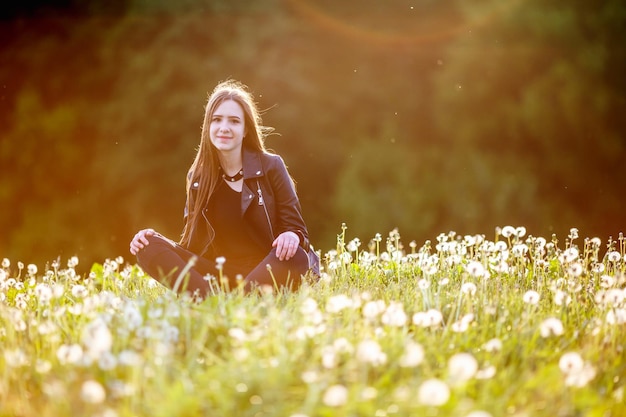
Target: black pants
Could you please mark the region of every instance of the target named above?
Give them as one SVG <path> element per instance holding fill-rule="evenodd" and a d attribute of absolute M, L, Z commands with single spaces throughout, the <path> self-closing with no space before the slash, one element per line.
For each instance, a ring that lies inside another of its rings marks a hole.
<path fill-rule="evenodd" d="M 196 257 L 195 263 L 188 271 L 185 278 L 185 287 L 180 286 L 179 291 L 185 290 L 193 293 L 197 291 L 202 298 L 211 293 L 212 289 L 220 286 L 220 276 L 227 281 L 229 288 L 234 288 L 238 285 L 237 276 L 242 275 L 244 288 L 247 292 L 256 286 L 265 285 L 287 287 L 294 289 L 299 286 L 302 277 L 307 271 L 309 267 L 308 255 L 300 246 L 295 255 L 288 260 L 279 261 L 274 247 L 270 252 L 261 262 L 250 270 L 237 265 L 229 265 L 227 260 L 224 264 L 221 271 L 217 269 L 216 262 L 198 256 L 172 241 L 157 235 L 147 237 L 149 244 L 139 251 L 137 255 L 138 265 L 149 275 L 170 288 L 174 287 L 176 280 L 192 258 Z M 214 276 L 218 280 L 210 282 L 206 275 Z"/>

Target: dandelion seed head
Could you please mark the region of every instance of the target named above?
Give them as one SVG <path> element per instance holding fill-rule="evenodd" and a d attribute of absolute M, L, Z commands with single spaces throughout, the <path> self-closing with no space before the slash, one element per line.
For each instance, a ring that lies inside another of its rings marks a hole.
<path fill-rule="evenodd" d="M 594 367 L 586 363 L 582 371 L 575 373 L 567 373 L 565 380 L 565 385 L 580 388 L 586 386 L 590 381 L 594 379 L 596 375 L 596 371 Z"/>
<path fill-rule="evenodd" d="M 574 262 L 567 266 L 567 274 L 571 277 L 578 277 L 582 275 L 583 271 L 583 266 L 578 262 Z"/>
<path fill-rule="evenodd" d="M 477 288 L 475 284 L 470 282 L 467 282 L 462 284 L 461 289 L 461 293 L 472 296 L 476 294 Z"/>
<path fill-rule="evenodd" d="M 449 358 L 448 363 L 448 371 L 451 381 L 455 384 L 464 382 L 474 377 L 478 369 L 478 363 L 474 356 L 468 353 L 458 353 Z"/>
<path fill-rule="evenodd" d="M 400 358 L 399 363 L 401 367 L 410 368 L 415 367 L 419 365 L 423 362 L 425 354 L 422 345 L 416 342 L 410 340 L 405 344 L 404 353 Z"/>
<path fill-rule="evenodd" d="M 559 367 L 566 377 L 565 381 L 565 385 L 569 386 L 580 387 L 584 386 L 595 377 L 596 373 L 595 368 L 590 364 L 584 361 L 582 357 L 576 352 L 565 352 L 559 360 Z"/>
<path fill-rule="evenodd" d="M 52 365 L 50 361 L 42 359 L 38 359 L 36 362 L 35 367 L 35 371 L 40 374 L 46 374 L 52 369 Z"/>
<path fill-rule="evenodd" d="M 571 247 L 567 249 L 562 253 L 562 260 L 561 258 L 562 263 L 570 263 L 575 261 L 578 259 L 579 253 L 578 249 L 575 247 Z"/>
<path fill-rule="evenodd" d="M 470 324 L 462 321 L 458 321 L 453 323 L 452 323 L 450 329 L 454 332 L 458 333 L 462 333 L 468 330 Z"/>
<path fill-rule="evenodd" d="M 338 407 L 342 406 L 346 404 L 348 400 L 348 389 L 344 385 L 336 384 L 331 386 L 327 388 L 323 395 L 322 402 L 326 405 L 330 407 Z"/>
<path fill-rule="evenodd" d="M 76 284 L 72 286 L 71 293 L 73 297 L 78 298 L 83 298 L 87 296 L 88 295 L 88 291 L 86 287 L 80 284 Z"/>
<path fill-rule="evenodd" d="M 561 336 L 564 332 L 564 328 L 562 322 L 557 318 L 548 318 L 541 322 L 540 327 L 540 333 L 543 338 L 546 338 L 552 336 Z"/>
<path fill-rule="evenodd" d="M 131 350 L 124 350 L 119 353 L 118 358 L 118 363 L 121 365 L 131 367 L 136 367 L 140 365 L 143 361 L 143 357 L 138 352 Z"/>
<path fill-rule="evenodd" d="M 94 380 L 87 380 L 82 384 L 81 391 L 80 395 L 82 400 L 86 403 L 93 404 L 99 404 L 103 402 L 106 398 L 106 392 L 103 386 L 98 382 Z"/>
<path fill-rule="evenodd" d="M 34 264 L 28 264 L 27 267 L 27 271 L 28 275 L 33 276 L 37 274 L 38 270 L 37 266 Z"/>
<path fill-rule="evenodd" d="M 479 380 L 483 380 L 490 379 L 494 377 L 496 373 L 496 369 L 495 366 L 489 366 L 483 369 L 479 369 L 476 373 L 475 378 Z"/>
<path fill-rule="evenodd" d="M 607 258 L 609 262 L 615 263 L 619 261 L 621 257 L 620 253 L 617 251 L 612 251 L 607 254 Z"/>
<path fill-rule="evenodd" d="M 231 338 L 238 342 L 245 342 L 247 339 L 247 335 L 244 330 L 240 329 L 242 328 L 237 328 L 233 327 L 228 330 L 228 333 Z"/>
<path fill-rule="evenodd" d="M 584 362 L 582 358 L 579 353 L 573 352 L 568 352 L 563 354 L 559 360 L 559 367 L 563 373 L 580 372 L 584 367 Z"/>
<path fill-rule="evenodd" d="M 315 371 L 311 370 L 307 370 L 307 371 L 302 372 L 301 377 L 302 381 L 307 384 L 312 384 L 318 382 L 320 379 L 320 375 Z"/>
<path fill-rule="evenodd" d="M 366 401 L 375 399 L 378 395 L 378 390 L 373 387 L 369 386 L 364 388 L 361 392 L 361 399 L 366 400 Z"/>
<path fill-rule="evenodd" d="M 94 359 L 99 358 L 102 354 L 111 350 L 113 342 L 113 337 L 105 321 L 101 318 L 97 318 L 91 322 L 83 329 L 82 336 L 82 344 L 86 347 L 87 355 Z"/>
<path fill-rule="evenodd" d="M 407 316 L 405 312 L 401 303 L 395 302 L 390 303 L 390 304 L 382 315 L 381 318 L 382 323 L 394 327 L 401 327 L 405 325 L 407 321 Z"/>
<path fill-rule="evenodd" d="M 321 358 L 322 366 L 327 369 L 332 369 L 336 367 L 338 363 L 337 353 L 332 346 L 325 346 L 321 351 Z"/>
<path fill-rule="evenodd" d="M 501 340 L 497 338 L 493 338 L 488 341 L 483 345 L 483 349 L 488 352 L 493 352 L 500 351 L 502 348 L 502 342 Z"/>
<path fill-rule="evenodd" d="M 53 290 L 48 284 L 44 283 L 40 283 L 35 286 L 34 291 L 35 295 L 39 301 L 40 304 L 45 305 L 51 301 L 53 297 Z"/>
<path fill-rule="evenodd" d="M 81 346 L 77 344 L 69 344 L 71 345 L 64 344 L 59 347 L 56 352 L 57 358 L 61 364 L 76 364 L 83 360 L 83 350 Z"/>
<path fill-rule="evenodd" d="M 359 343 L 356 350 L 356 357 L 359 362 L 368 363 L 374 366 L 385 364 L 387 360 L 387 356 L 382 350 L 379 344 L 374 340 L 366 340 Z"/>
<path fill-rule="evenodd" d="M 467 272 L 472 276 L 476 278 L 484 277 L 483 276 L 485 272 L 485 269 L 481 263 L 477 261 L 470 261 L 466 267 Z"/>
<path fill-rule="evenodd" d="M 625 298 L 625 294 L 623 290 L 615 288 L 607 290 L 604 299 L 606 305 L 613 307 L 618 307 L 624 302 Z"/>
<path fill-rule="evenodd" d="M 331 297 L 327 300 L 326 307 L 326 311 L 330 313 L 335 313 L 339 312 L 344 309 L 352 307 L 352 299 L 343 294 L 338 294 L 340 295 L 335 295 Z"/>
<path fill-rule="evenodd" d="M 361 242 L 359 238 L 354 238 L 347 244 L 346 249 L 351 252 L 356 252 L 361 245 Z"/>
<path fill-rule="evenodd" d="M 429 406 L 441 406 L 447 403 L 450 397 L 450 389 L 446 383 L 438 379 L 432 378 L 434 379 L 428 379 L 423 382 L 418 389 L 418 400 L 421 404 Z"/>
<path fill-rule="evenodd" d="M 235 361 L 239 362 L 243 362 L 247 360 L 250 356 L 250 352 L 247 348 L 241 347 L 239 347 L 232 350 L 232 354 Z"/>
<path fill-rule="evenodd" d="M 509 225 L 507 225 L 502 228 L 500 232 L 501 235 L 506 238 L 509 238 L 515 235 L 516 231 L 514 227 Z"/>
<path fill-rule="evenodd" d="M 620 325 L 626 323 L 626 309 L 622 308 L 615 308 L 608 311 L 605 320 L 607 324 L 614 325 Z"/>
<path fill-rule="evenodd" d="M 5 363 L 7 367 L 18 368 L 18 367 L 27 366 L 29 363 L 28 357 L 24 351 L 18 348 L 13 349 L 9 349 L 4 351 L 4 355 Z"/>
<path fill-rule="evenodd" d="M 98 366 L 101 370 L 106 371 L 110 371 L 116 368 L 118 361 L 116 357 L 110 352 L 103 352 L 98 358 Z"/>
<path fill-rule="evenodd" d="M 364 317 L 371 320 L 376 318 L 386 310 L 386 303 L 382 300 L 377 300 L 375 301 L 369 301 L 363 305 L 362 309 L 362 313 Z"/>
<path fill-rule="evenodd" d="M 523 302 L 530 305 L 537 305 L 540 299 L 540 294 L 536 291 L 532 290 L 528 290 L 523 296 Z"/>
<path fill-rule="evenodd" d="M 553 300 L 556 305 L 561 306 L 565 306 L 569 305 L 572 299 L 570 295 L 566 292 L 561 290 L 557 290 L 554 294 Z"/>
<path fill-rule="evenodd" d="M 593 265 L 592 263 L 591 270 L 592 272 L 598 274 L 602 274 L 605 270 L 606 268 L 604 264 L 602 263 L 594 263 Z"/>

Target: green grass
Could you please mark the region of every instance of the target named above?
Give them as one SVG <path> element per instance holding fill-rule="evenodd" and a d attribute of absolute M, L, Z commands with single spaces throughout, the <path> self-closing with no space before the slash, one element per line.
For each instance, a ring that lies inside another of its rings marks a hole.
<path fill-rule="evenodd" d="M 624 345 L 626 325 L 626 243 L 620 234 L 619 240 L 579 239 L 574 228 L 564 243 L 528 236 L 523 228 L 499 228 L 494 239 L 448 233 L 422 245 L 404 245 L 397 231 L 363 245 L 358 239 L 347 240 L 344 226 L 334 249 L 324 252 L 323 277 L 317 282 L 308 277 L 298 292 L 263 291 L 247 296 L 238 291 L 220 292 L 199 303 L 188 296 L 176 296 L 121 258 L 95 265 L 88 277 L 75 276 L 76 258 L 43 271 L 4 259 L 0 277 L 0 416 L 279 416 L 283 417 L 321 416 L 625 416 L 624 390 L 626 375 Z"/>

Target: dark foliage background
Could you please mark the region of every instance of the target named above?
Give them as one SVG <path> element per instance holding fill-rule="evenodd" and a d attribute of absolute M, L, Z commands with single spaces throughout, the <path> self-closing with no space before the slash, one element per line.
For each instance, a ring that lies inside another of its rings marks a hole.
<path fill-rule="evenodd" d="M 281 133 L 268 139 L 268 146 L 283 155 L 296 181 L 314 243 L 329 250 L 344 221 L 350 233 L 365 240 L 398 226 L 403 238 L 422 242 L 444 232 L 491 234 L 496 226 L 523 225 L 534 235 L 566 234 L 570 227 L 579 227 L 582 235 L 608 238 L 624 230 L 624 160 L 626 144 L 626 57 L 623 45 L 626 7 L 621 0 L 590 2 L 583 0 L 502 0 L 445 1 L 419 0 L 271 0 L 265 1 L 143 0 L 30 2 L 5 4 L 0 19 L 0 256 L 40 264 L 78 254 L 83 266 L 127 253 L 128 242 L 137 229 L 151 226 L 176 239 L 181 231 L 185 174 L 197 147 L 206 95 L 217 82 L 233 76 L 249 85 L 265 113 L 264 121 Z"/>

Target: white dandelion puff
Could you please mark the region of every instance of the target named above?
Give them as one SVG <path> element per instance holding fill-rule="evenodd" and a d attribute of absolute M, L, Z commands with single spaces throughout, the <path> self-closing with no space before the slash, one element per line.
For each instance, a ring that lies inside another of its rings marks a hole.
<path fill-rule="evenodd" d="M 488 352 L 493 352 L 500 351 L 502 348 L 502 342 L 501 340 L 497 338 L 493 338 L 488 341 L 483 345 L 483 349 Z"/>
<path fill-rule="evenodd" d="M 4 353 L 5 362 L 7 366 L 15 368 L 25 366 L 29 364 L 28 358 L 24 351 L 18 348 L 14 349 L 5 350 Z"/>
<path fill-rule="evenodd" d="M 540 294 L 536 291 L 532 290 L 528 290 L 523 296 L 523 302 L 530 305 L 537 305 L 540 299 Z"/>
<path fill-rule="evenodd" d="M 335 313 L 339 312 L 344 309 L 352 306 L 352 300 L 344 294 L 339 294 L 341 295 L 337 295 L 330 297 L 327 301 L 326 306 L 326 310 L 330 313 Z"/>
<path fill-rule="evenodd" d="M 488 367 L 481 369 L 479 369 L 476 373 L 475 378 L 479 380 L 481 380 L 490 379 L 494 377 L 496 373 L 496 369 L 495 366 L 488 366 Z"/>
<path fill-rule="evenodd" d="M 397 327 L 401 327 L 405 325 L 407 321 L 407 316 L 405 312 L 401 303 L 396 302 L 392 302 L 381 316 L 382 323 L 390 326 Z"/>
<path fill-rule="evenodd" d="M 356 357 L 359 362 L 368 363 L 372 364 L 374 366 L 385 364 L 387 360 L 387 356 L 382 350 L 380 346 L 377 341 L 371 340 L 366 340 L 359 343 L 356 350 Z"/>
<path fill-rule="evenodd" d="M 423 362 L 424 358 L 424 351 L 423 347 L 419 343 L 412 341 L 408 341 L 405 346 L 404 353 L 399 359 L 399 363 L 401 367 L 409 368 L 418 366 Z"/>
<path fill-rule="evenodd" d="M 595 368 L 589 363 L 584 361 L 580 354 L 573 352 L 565 352 L 559 360 L 559 367 L 565 376 L 565 383 L 567 386 L 582 387 L 584 386 L 595 377 L 596 373 Z"/>
<path fill-rule="evenodd" d="M 603 288 L 610 288 L 614 286 L 616 282 L 615 278 L 609 275 L 602 275 L 600 279 L 600 286 Z M 600 264 L 598 265 L 602 265 L 604 264 Z"/>
<path fill-rule="evenodd" d="M 567 274 L 571 277 L 577 278 L 578 277 L 582 275 L 583 271 L 583 266 L 578 262 L 574 262 L 567 266 Z"/>
<path fill-rule="evenodd" d="M 607 258 L 609 262 L 615 263 L 619 261 L 621 257 L 620 253 L 617 251 L 612 251 L 607 254 Z"/>
<path fill-rule="evenodd" d="M 546 338 L 552 336 L 561 336 L 564 332 L 564 328 L 562 322 L 557 318 L 549 318 L 540 323 L 540 333 L 543 338 Z"/>
<path fill-rule="evenodd" d="M 504 226 L 501 230 L 501 235 L 506 238 L 508 238 L 515 235 L 516 231 L 514 227 L 512 226 L 506 225 L 508 226 Z"/>
<path fill-rule="evenodd" d="M 322 400 L 324 404 L 330 407 L 339 407 L 346 404 L 348 400 L 348 389 L 343 385 L 337 384 L 329 387 L 327 389 L 324 393 Z"/>
<path fill-rule="evenodd" d="M 421 404 L 431 406 L 440 406 L 446 404 L 450 397 L 450 389 L 446 383 L 438 379 L 433 378 L 424 381 L 418 389 L 418 400 Z"/>
<path fill-rule="evenodd" d="M 578 249 L 574 247 L 570 247 L 563 252 L 562 255 L 561 261 L 564 263 L 569 263 L 573 262 L 578 259 L 579 253 Z"/>
<path fill-rule="evenodd" d="M 80 284 L 76 284 L 72 286 L 71 293 L 73 297 L 78 298 L 83 298 L 87 296 L 88 295 L 88 291 L 86 287 Z"/>
<path fill-rule="evenodd" d="M 467 282 L 462 284 L 461 289 L 461 293 L 472 296 L 476 294 L 477 288 L 475 284 L 470 282 Z"/>
<path fill-rule="evenodd" d="M 557 290 L 554 294 L 553 299 L 554 303 L 559 306 L 566 306 L 570 304 L 572 300 L 571 296 L 566 292 L 561 290 Z"/>
<path fill-rule="evenodd" d="M 106 392 L 103 386 L 98 382 L 94 380 L 87 380 L 82 384 L 80 396 L 83 401 L 90 404 L 99 404 L 103 402 L 106 398 Z"/>
<path fill-rule="evenodd" d="M 103 319 L 97 318 L 86 326 L 83 330 L 82 337 L 82 344 L 86 347 L 87 355 L 93 359 L 97 359 L 102 354 L 111 350 L 113 342 L 113 338 L 111 333 Z"/>
<path fill-rule="evenodd" d="M 606 319 L 605 318 L 606 323 L 612 325 L 621 324 L 625 324 L 626 322 L 626 309 L 622 308 L 614 308 L 607 312 Z"/>
<path fill-rule="evenodd" d="M 59 347 L 56 352 L 57 358 L 61 364 L 76 364 L 80 362 L 83 358 L 83 350 L 81 346 L 77 344 L 69 344 L 71 345 L 64 344 Z"/>
<path fill-rule="evenodd" d="M 579 353 L 573 352 L 568 352 L 563 354 L 559 360 L 559 367 L 563 373 L 574 373 L 582 371 L 584 367 L 584 361 Z"/>
<path fill-rule="evenodd" d="M 383 300 L 378 300 L 374 301 L 369 301 L 363 306 L 362 311 L 364 318 L 369 319 L 374 319 L 385 311 L 386 305 Z"/>
<path fill-rule="evenodd" d="M 448 371 L 450 379 L 454 383 L 462 383 L 474 377 L 478 369 L 478 363 L 474 356 L 468 353 L 458 353 L 449 358 L 448 363 Z"/>
<path fill-rule="evenodd" d="M 485 269 L 481 262 L 475 261 L 470 261 L 466 267 L 466 271 L 472 276 L 476 278 L 483 277 L 485 274 Z"/>

